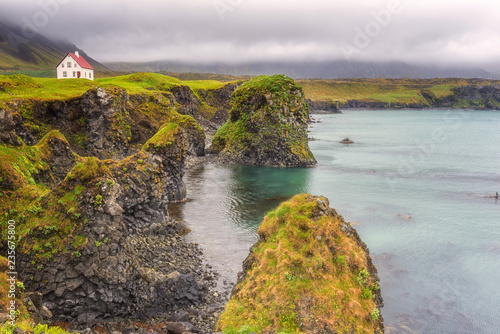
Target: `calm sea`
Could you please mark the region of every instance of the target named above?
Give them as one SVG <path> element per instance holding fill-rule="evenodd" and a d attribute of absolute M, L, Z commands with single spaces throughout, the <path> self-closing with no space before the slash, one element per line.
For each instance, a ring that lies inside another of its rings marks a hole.
<path fill-rule="evenodd" d="M 208 257 L 229 281 L 234 281 L 249 248 L 257 239 L 256 230 L 265 213 L 290 196 L 303 192 L 329 197 L 330 205 L 354 225 L 369 248 L 381 280 L 381 289 L 385 304 L 382 311 L 388 333 L 500 333 L 500 199 L 494 199 L 495 192 L 500 192 L 500 111 L 449 111 L 443 110 L 403 111 L 347 111 L 342 114 L 312 116 L 319 122 L 310 125 L 310 146 L 319 164 L 318 168 L 290 169 L 238 166 L 207 165 L 190 171 L 186 177 L 189 201 L 172 209 L 191 227 L 190 240 L 200 244 Z M 348 145 L 338 143 L 346 136 L 356 143 Z"/>

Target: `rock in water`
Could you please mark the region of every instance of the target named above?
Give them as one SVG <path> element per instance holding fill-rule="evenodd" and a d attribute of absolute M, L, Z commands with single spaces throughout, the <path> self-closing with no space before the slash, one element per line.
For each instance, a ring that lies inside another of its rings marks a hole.
<path fill-rule="evenodd" d="M 218 321 L 217 329 L 226 333 L 237 332 L 274 333 L 383 333 L 383 325 L 380 310 L 383 304 L 380 292 L 377 270 L 373 264 L 367 247 L 361 240 L 355 229 L 331 208 L 326 198 L 301 194 L 282 204 L 274 211 L 268 213 L 258 230 L 260 238 L 243 264 L 243 271 L 238 276 L 238 281 L 231 298 Z"/>
<path fill-rule="evenodd" d="M 307 131 L 307 123 L 309 116 L 309 109 L 302 88 L 291 79 L 283 75 L 274 75 L 272 76 L 259 76 L 249 81 L 240 87 L 233 93 L 231 101 L 230 119 L 217 132 L 212 143 L 212 150 L 219 153 L 222 160 L 227 162 L 282 167 L 307 167 L 316 165 L 316 161 L 308 146 Z"/>

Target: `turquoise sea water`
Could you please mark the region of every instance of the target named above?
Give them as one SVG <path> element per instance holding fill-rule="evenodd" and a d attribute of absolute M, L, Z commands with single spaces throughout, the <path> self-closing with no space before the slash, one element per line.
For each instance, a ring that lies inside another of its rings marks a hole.
<path fill-rule="evenodd" d="M 179 206 L 179 214 L 193 230 L 189 238 L 201 245 L 207 255 L 229 280 L 234 280 L 251 245 L 257 240 L 256 229 L 263 216 L 288 196 L 302 192 L 327 196 L 335 209 L 354 225 L 369 248 L 379 273 L 385 306 L 381 310 L 389 333 L 500 333 L 500 201 L 493 197 L 500 188 L 500 111 L 414 111 L 347 111 L 343 114 L 312 116 L 321 123 L 311 124 L 309 135 L 315 139 L 310 146 L 319 164 L 317 168 L 297 169 L 210 165 L 189 172 L 187 177 L 189 202 Z M 346 136 L 356 143 L 349 145 L 337 143 Z"/>

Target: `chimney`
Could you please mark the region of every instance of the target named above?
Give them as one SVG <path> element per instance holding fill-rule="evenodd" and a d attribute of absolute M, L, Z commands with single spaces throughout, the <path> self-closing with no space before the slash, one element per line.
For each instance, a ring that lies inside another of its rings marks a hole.
<path fill-rule="evenodd" d="M 75 54 L 79 59 L 80 55 L 79 57 L 79 52 L 77 51 L 75 51 Z"/>

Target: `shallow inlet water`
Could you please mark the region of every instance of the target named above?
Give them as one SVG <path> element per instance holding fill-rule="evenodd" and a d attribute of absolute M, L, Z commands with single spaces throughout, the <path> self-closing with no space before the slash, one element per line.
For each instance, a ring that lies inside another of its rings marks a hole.
<path fill-rule="evenodd" d="M 500 276 L 500 201 L 493 197 L 500 188 L 500 111 L 404 111 L 347 111 L 343 114 L 312 116 L 321 123 L 311 124 L 309 135 L 315 139 L 310 146 L 319 164 L 318 168 L 290 169 L 238 166 L 207 165 L 191 171 L 187 174 L 188 201 L 173 208 L 193 231 L 189 236 L 190 240 L 200 244 L 208 257 L 229 281 L 234 281 L 249 248 L 257 239 L 256 230 L 265 213 L 290 196 L 302 192 L 329 197 L 330 205 L 354 225 L 369 248 L 379 273 L 385 305 L 382 311 L 387 331 L 393 333 L 500 333 L 500 289 L 497 283 Z M 346 136 L 356 143 L 349 145 L 337 143 Z"/>

